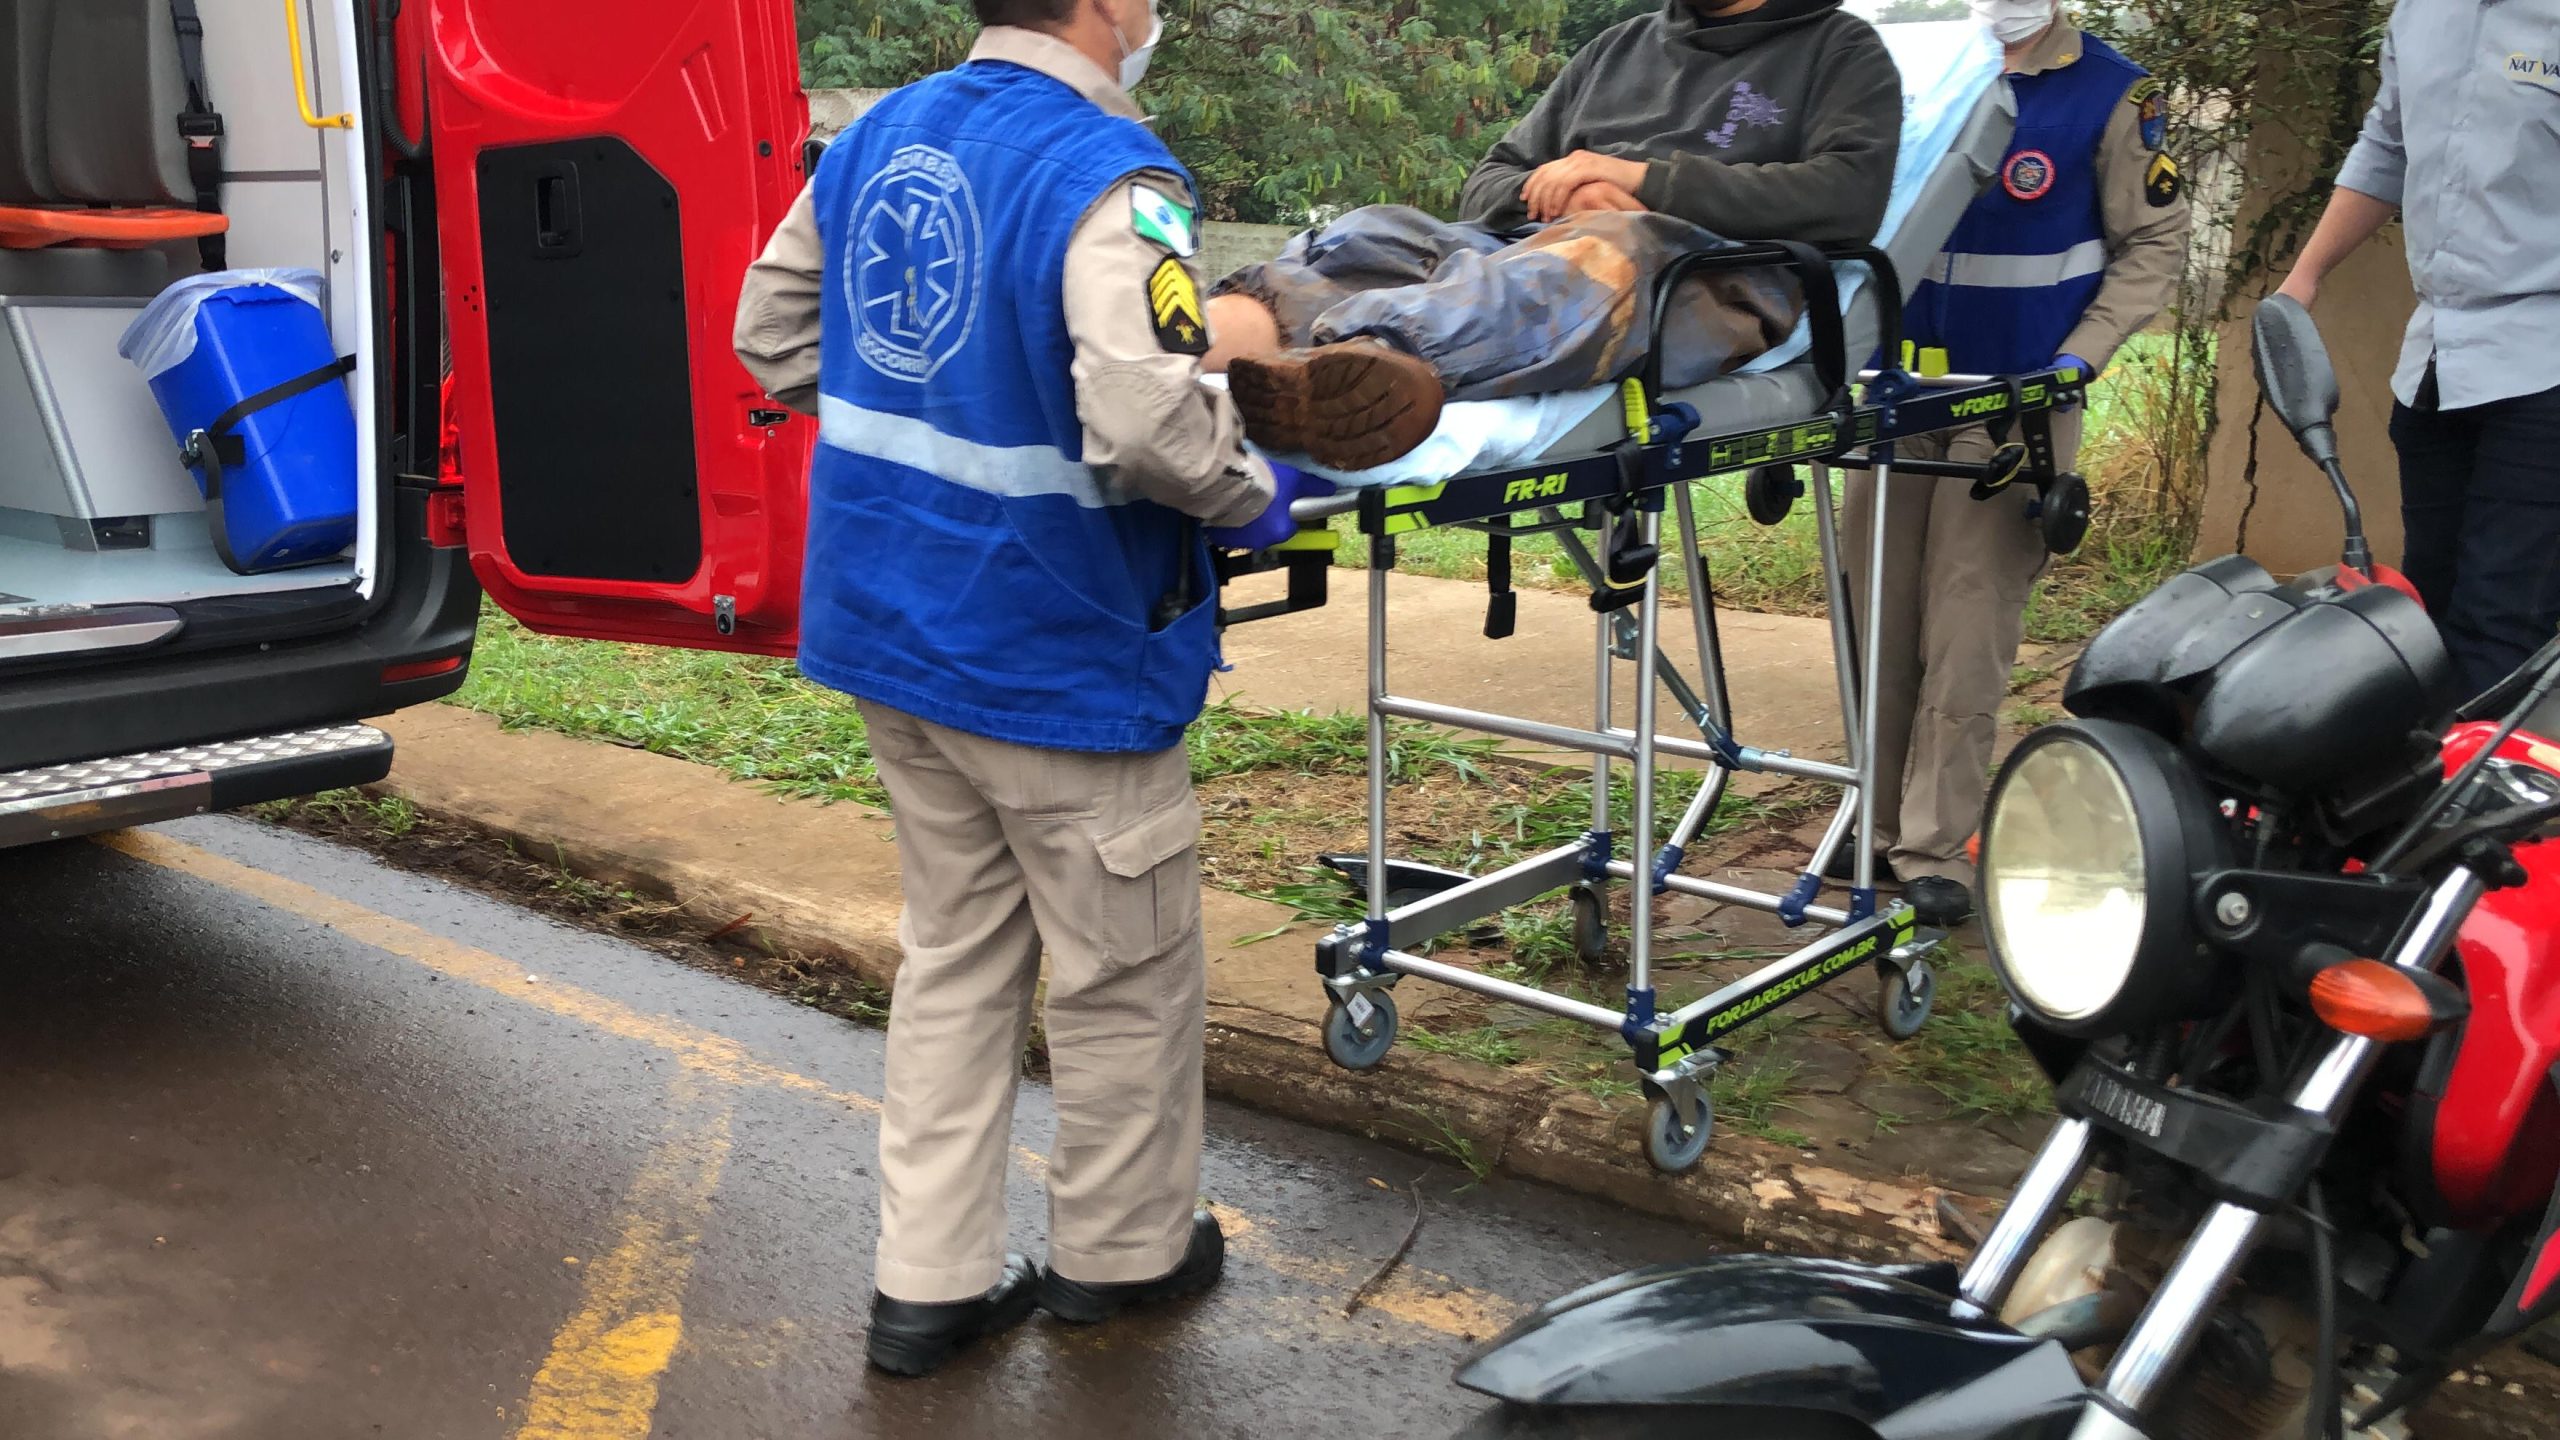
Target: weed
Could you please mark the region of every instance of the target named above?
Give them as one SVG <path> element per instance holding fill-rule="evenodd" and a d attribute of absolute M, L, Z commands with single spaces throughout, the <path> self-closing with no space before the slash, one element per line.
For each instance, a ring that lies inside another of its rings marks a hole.
<path fill-rule="evenodd" d="M 1572 1082 L 1573 1087 L 1600 1100 L 1611 1101 L 1637 1095 L 1641 1090 L 1641 1083 L 1623 1073 L 1622 1067 L 1613 1065 L 1599 1068 Z"/>
<path fill-rule="evenodd" d="M 1408 1128 L 1408 1132 L 1425 1148 L 1446 1158 L 1467 1170 L 1476 1182 L 1480 1183 L 1490 1178 L 1495 1167 L 1495 1158 L 1484 1153 L 1468 1135 L 1458 1129 L 1443 1115 L 1414 1104 L 1400 1106 L 1419 1123 L 1419 1128 Z"/>
<path fill-rule="evenodd" d="M 1512 909 L 1502 917 L 1502 936 L 1513 957 L 1511 978 L 1526 984 L 1537 984 L 1558 966 L 1569 966 L 1577 960 L 1574 938 L 1574 923 L 1569 909 L 1550 907 Z"/>
<path fill-rule="evenodd" d="M 1300 872 L 1313 878 L 1304 881 L 1278 885 L 1265 892 L 1247 892 L 1247 896 L 1290 907 L 1293 922 L 1343 923 L 1365 919 L 1365 902 L 1331 872 L 1308 867 Z"/>
<path fill-rule="evenodd" d="M 1446 1034 L 1428 1030 L 1416 1025 L 1407 1025 L 1404 1035 L 1417 1049 L 1497 1066 L 1513 1066 L 1526 1058 L 1526 1052 L 1518 1043 L 1496 1027 L 1487 1026 Z"/>
<path fill-rule="evenodd" d="M 1793 1061 L 1775 1061 L 1746 1066 L 1730 1064 L 1717 1068 L 1709 1085 L 1710 1093 L 1718 1118 L 1758 1137 L 1776 1139 L 1770 1117 L 1783 1106 L 1799 1067 Z"/>
<path fill-rule="evenodd" d="M 1933 959 L 1938 982 L 1932 1018 L 1914 1038 L 1893 1049 L 1887 1062 L 1908 1078 L 1946 1096 L 1962 1114 L 2013 1118 L 2044 1111 L 2050 1106 L 2050 1084 L 2007 1026 L 2005 995 L 1988 968 L 1943 948 Z"/>
<path fill-rule="evenodd" d="M 2038 704 L 2021 704 L 2010 709 L 2006 718 L 2009 725 L 2021 729 L 2033 729 L 2056 722 L 2061 718 L 2060 714 L 2049 707 Z"/>

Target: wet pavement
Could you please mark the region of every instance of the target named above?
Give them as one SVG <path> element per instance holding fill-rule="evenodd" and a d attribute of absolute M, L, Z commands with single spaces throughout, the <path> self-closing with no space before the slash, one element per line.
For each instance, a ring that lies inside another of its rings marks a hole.
<path fill-rule="evenodd" d="M 249 821 L 209 818 L 113 839 L 0 853 L 0 1437 L 11 1440 L 411 1437 L 882 1437 L 1443 1434 L 1479 1407 L 1446 1381 L 1452 1360 L 1523 1306 L 1628 1266 L 1700 1249 L 1678 1229 L 1512 1181 L 1479 1188 L 1457 1167 L 1215 1106 L 1205 1186 L 1232 1234 L 1228 1282 L 1202 1303 L 1078 1332 L 1041 1321 L 926 1381 L 876 1380 L 860 1362 L 876 1195 L 873 1167 L 882 1036 L 644 951 Z M 1047 1092 L 1024 1085 L 1011 1196 L 1016 1247 L 1040 1254 Z M 1343 1303 L 1407 1232 L 1417 1176 L 1427 1205 L 1409 1260 L 1349 1319 Z"/>

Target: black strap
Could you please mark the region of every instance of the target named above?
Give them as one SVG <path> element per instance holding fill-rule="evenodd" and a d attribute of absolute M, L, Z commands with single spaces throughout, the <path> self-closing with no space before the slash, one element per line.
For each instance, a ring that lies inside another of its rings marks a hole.
<path fill-rule="evenodd" d="M 1483 632 L 1487 639 L 1508 639 L 1516 630 L 1518 598 L 1514 590 L 1512 573 L 1513 541 L 1507 530 L 1490 530 L 1487 534 L 1487 574 L 1489 593 L 1487 616 Z"/>
<path fill-rule="evenodd" d="M 196 0 L 170 0 L 186 97 L 186 107 L 177 118 L 178 131 L 185 145 L 189 182 L 195 194 L 195 209 L 210 214 L 221 214 L 220 189 L 223 174 L 222 141 L 226 132 L 223 118 L 210 104 L 203 44 L 203 27 Z M 218 233 L 199 238 L 200 257 L 206 271 L 228 269 L 226 236 Z"/>
<path fill-rule="evenodd" d="M 216 555 L 231 572 L 246 575 L 260 572 L 244 567 L 230 546 L 224 504 L 226 467 L 246 464 L 245 445 L 232 429 L 250 415 L 328 384 L 355 369 L 356 356 L 348 355 L 251 395 L 224 410 L 204 428 L 193 431 L 179 453 L 182 465 L 202 470 L 208 523 Z M 316 557 L 298 564 L 320 563 L 331 557 Z"/>

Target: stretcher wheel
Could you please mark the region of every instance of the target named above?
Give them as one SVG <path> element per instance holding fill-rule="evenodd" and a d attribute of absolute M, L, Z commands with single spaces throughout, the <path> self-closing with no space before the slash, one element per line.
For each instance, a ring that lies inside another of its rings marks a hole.
<path fill-rule="evenodd" d="M 1651 1105 L 1644 1138 L 1644 1152 L 1649 1163 L 1661 1173 L 1677 1175 L 1694 1168 L 1705 1152 L 1713 1136 L 1714 1120 L 1712 1104 L 1702 1092 L 1698 1098 L 1699 1120 L 1694 1130 L 1681 1121 L 1677 1108 L 1668 1096 L 1656 1096 Z"/>
<path fill-rule="evenodd" d="M 2058 556 L 2073 553 L 2085 538 L 2091 519 L 2091 502 L 2087 484 L 2080 475 L 2067 473 L 2057 477 L 2041 499 L 2039 521 L 2044 542 L 2049 552 Z"/>
<path fill-rule="evenodd" d="M 1572 939 L 1577 962 L 1586 967 L 1597 965 L 1606 958 L 1610 940 L 1605 901 L 1602 893 L 1596 885 L 1582 882 L 1571 889 Z"/>
<path fill-rule="evenodd" d="M 1926 960 L 1916 960 L 1905 970 L 1885 967 L 1879 1002 L 1879 1018 L 1884 1034 L 1896 1041 L 1907 1040 L 1919 1032 L 1932 1012 L 1935 987 L 1934 970 Z"/>
<path fill-rule="evenodd" d="M 1794 467 L 1789 465 L 1768 465 L 1754 468 L 1746 474 L 1744 496 L 1747 513 L 1757 524 L 1773 528 L 1787 519 L 1795 502 L 1804 494 L 1804 486 Z"/>
<path fill-rule="evenodd" d="M 1355 998 L 1365 998 L 1369 1011 L 1366 1025 L 1354 1018 L 1350 1006 L 1338 1000 L 1329 1007 L 1323 1027 L 1323 1041 L 1328 1057 L 1344 1069 L 1357 1072 L 1371 1070 L 1381 1063 L 1393 1045 L 1398 1031 L 1398 1012 L 1391 994 L 1383 990 L 1363 992 Z"/>

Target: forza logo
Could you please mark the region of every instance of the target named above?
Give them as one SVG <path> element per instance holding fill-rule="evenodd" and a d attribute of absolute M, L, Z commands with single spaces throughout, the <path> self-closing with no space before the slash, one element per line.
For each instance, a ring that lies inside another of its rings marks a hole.
<path fill-rule="evenodd" d="M 1792 975 L 1706 1019 L 1694 1043 L 1715 1039 L 1743 1025 L 1760 1014 L 1830 980 L 1856 966 L 1871 961 L 1889 936 L 1881 931 Z"/>
<path fill-rule="evenodd" d="M 1973 418 L 2000 413 L 2008 408 L 2008 397 L 2004 394 L 1987 394 L 1951 404 L 1950 415 L 1960 419 Z"/>
<path fill-rule="evenodd" d="M 1568 473 L 1559 472 L 1540 477 L 1528 477 L 1512 481 L 1505 487 L 1504 504 L 1511 504 L 1557 496 L 1567 488 Z"/>

